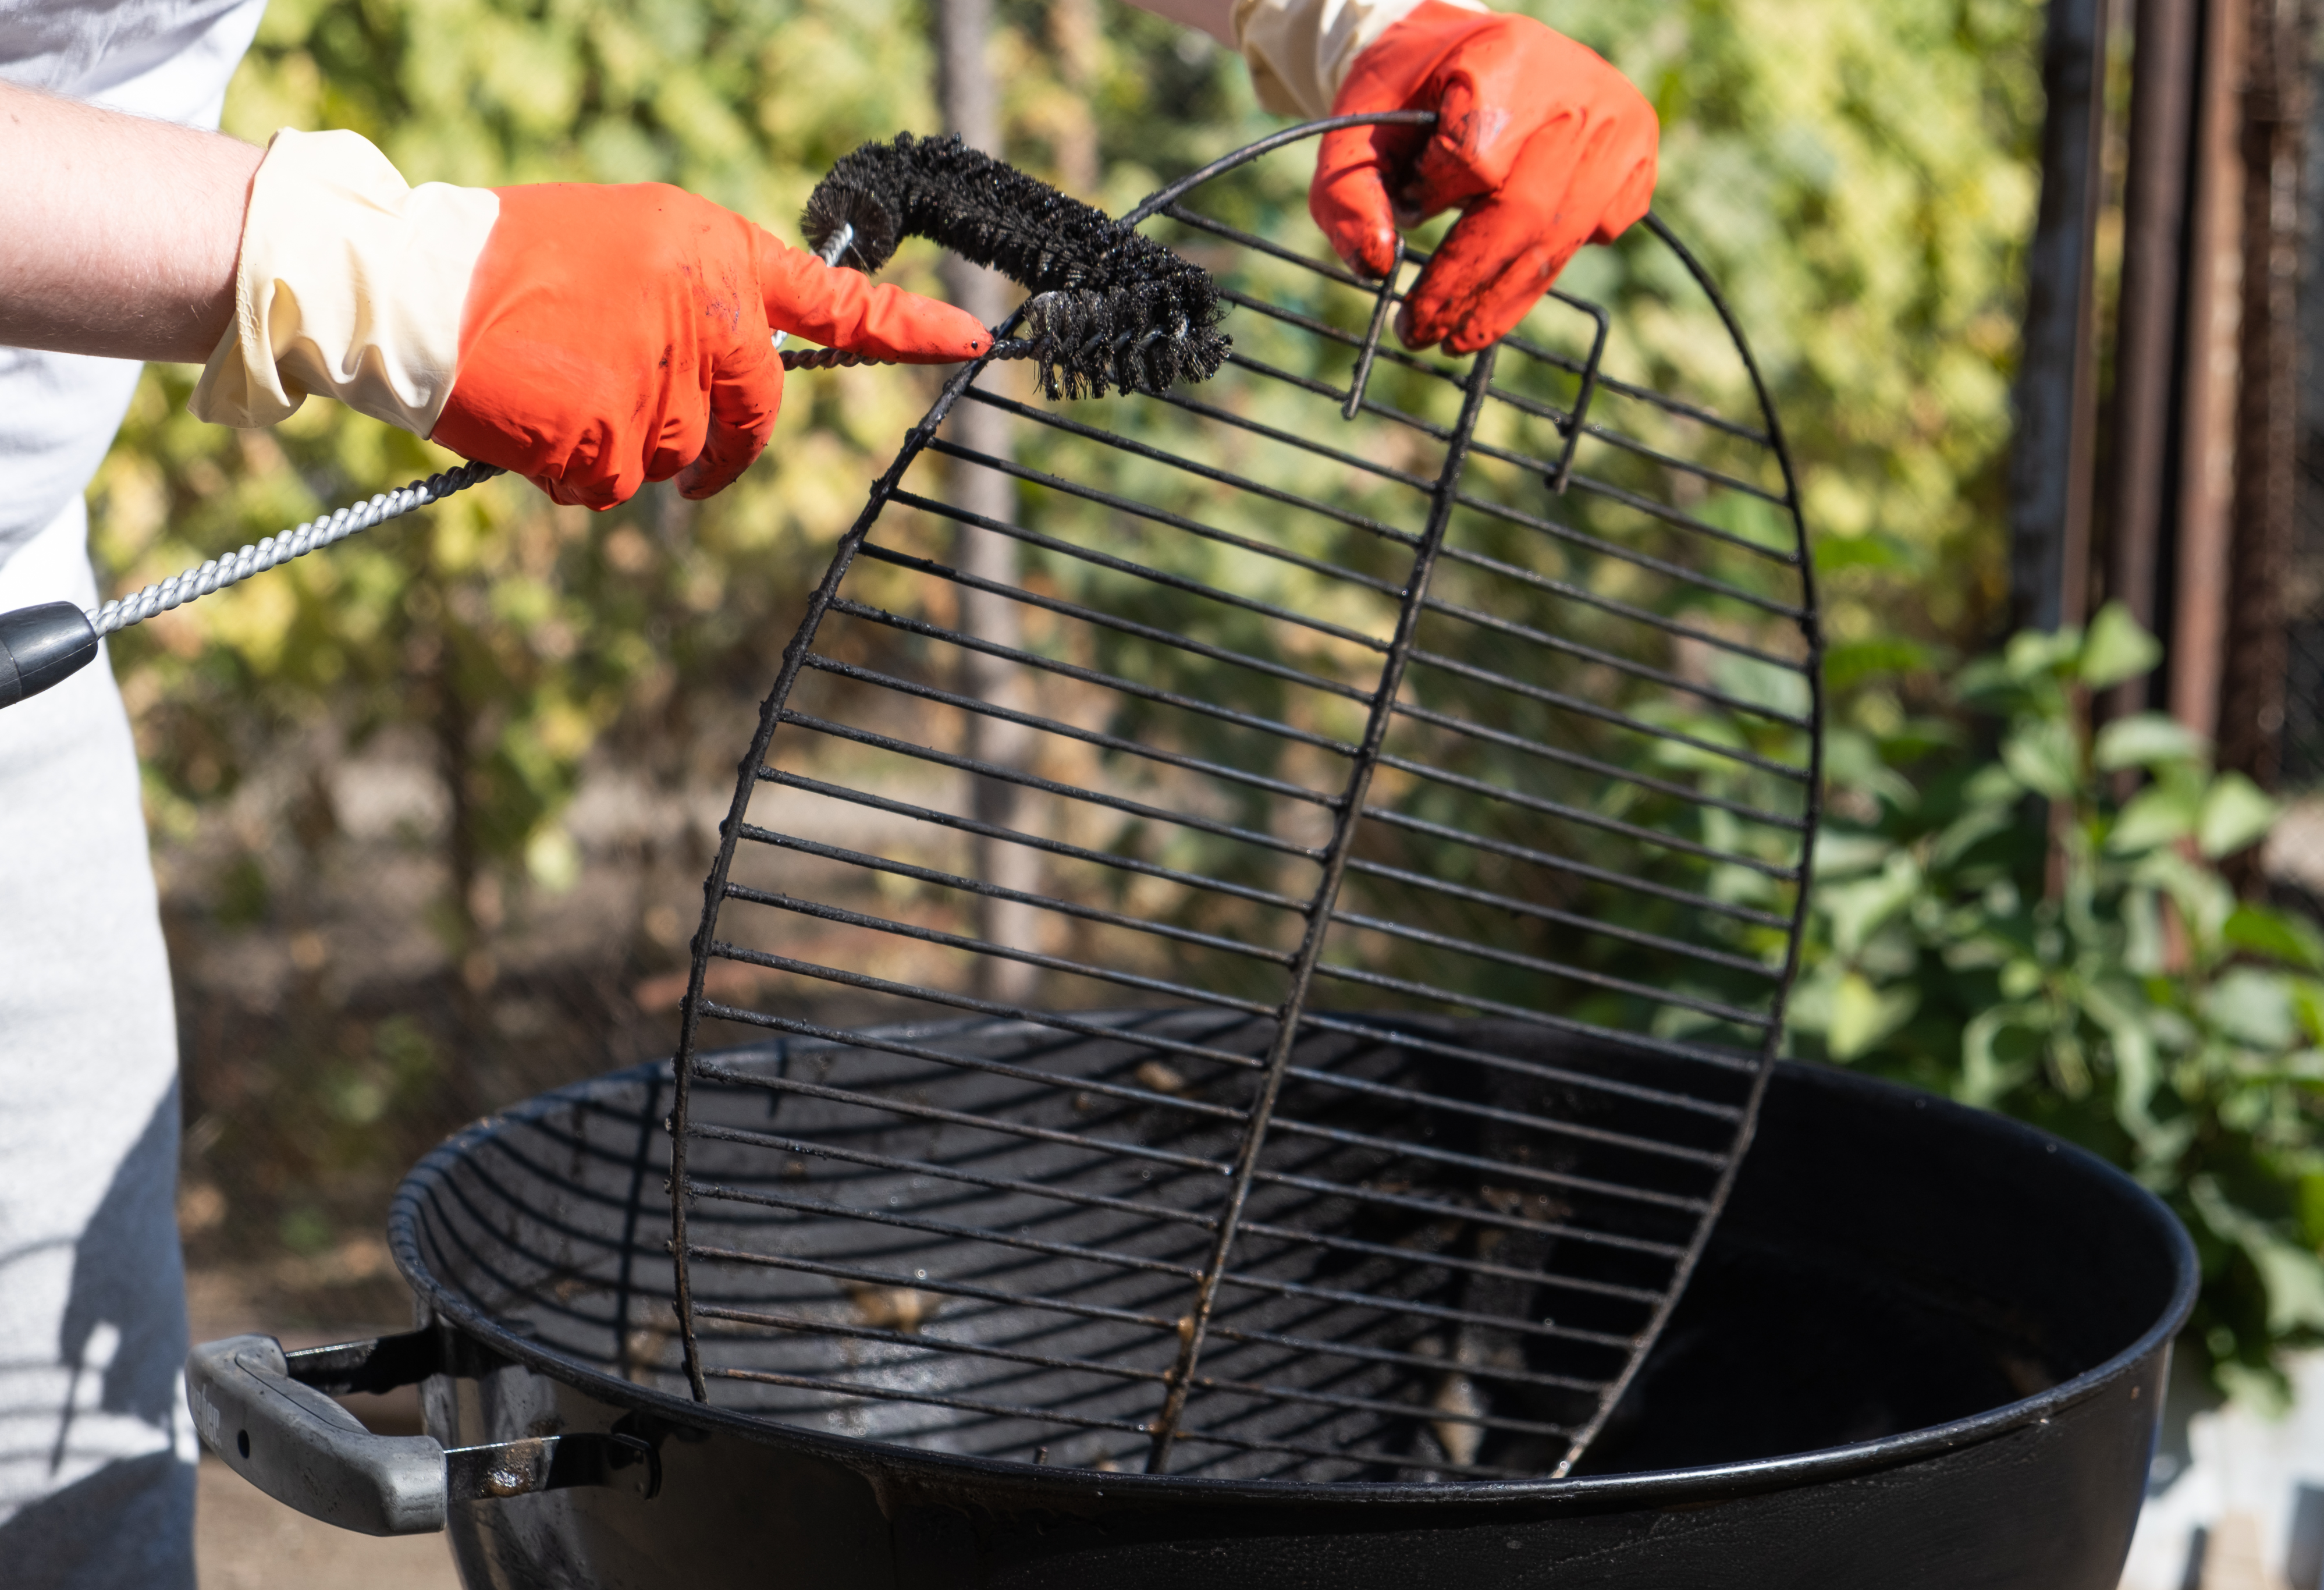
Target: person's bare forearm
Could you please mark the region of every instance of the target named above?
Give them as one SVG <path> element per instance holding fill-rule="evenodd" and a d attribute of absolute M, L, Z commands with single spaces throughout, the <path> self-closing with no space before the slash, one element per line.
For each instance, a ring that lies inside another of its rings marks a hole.
<path fill-rule="evenodd" d="M 0 345 L 120 357 L 198 363 L 206 361 L 233 319 L 235 267 L 250 183 L 263 152 L 229 137 L 119 114 L 0 82 Z"/>

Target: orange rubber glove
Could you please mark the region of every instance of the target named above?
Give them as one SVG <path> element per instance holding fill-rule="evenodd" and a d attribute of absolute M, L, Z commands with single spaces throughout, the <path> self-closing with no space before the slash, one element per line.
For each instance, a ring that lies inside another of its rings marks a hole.
<path fill-rule="evenodd" d="M 456 452 L 525 475 L 558 502 L 604 509 L 628 499 L 644 484 L 677 476 L 683 495 L 705 498 L 729 485 L 764 450 L 781 402 L 784 372 L 770 340 L 773 329 L 886 360 L 925 363 L 965 361 L 988 348 L 988 332 L 966 312 L 826 264 L 722 208 L 672 186 L 556 184 L 497 190 L 500 211 L 470 279 L 462 311 L 456 377 L 430 438 Z"/>
<path fill-rule="evenodd" d="M 1584 243 L 1609 243 L 1646 212 L 1655 182 L 1659 125 L 1652 106 L 1630 82 L 1596 53 L 1526 16 L 1480 13 L 1425 0 L 1355 59 L 1330 108 L 1334 116 L 1401 109 L 1433 109 L 1440 117 L 1434 131 L 1389 125 L 1343 130 L 1323 136 L 1310 196 L 1310 212 L 1343 260 L 1370 277 L 1384 276 L 1394 260 L 1395 230 L 1458 206 L 1462 211 L 1405 303 L 1397 331 L 1408 346 L 1473 354 L 1513 328 Z"/>

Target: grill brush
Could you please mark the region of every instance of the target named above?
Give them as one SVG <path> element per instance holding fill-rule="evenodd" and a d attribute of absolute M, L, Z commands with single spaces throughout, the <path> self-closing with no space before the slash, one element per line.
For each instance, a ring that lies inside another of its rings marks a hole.
<path fill-rule="evenodd" d="M 828 261 L 878 272 L 906 235 L 925 237 L 975 263 L 995 269 L 1037 294 L 1022 312 L 1026 336 L 1001 346 L 995 356 L 1037 358 L 1043 389 L 1050 398 L 1105 395 L 1109 384 L 1125 393 L 1160 393 L 1181 380 L 1206 381 L 1225 363 L 1230 341 L 1215 328 L 1225 310 L 1210 273 L 1113 218 L 964 143 L 956 135 L 918 140 L 907 132 L 889 143 L 868 142 L 838 162 L 812 193 L 800 221 L 804 236 Z"/>
<path fill-rule="evenodd" d="M 905 236 L 920 236 L 1004 274 L 1036 294 L 1015 319 L 1024 335 L 996 337 L 983 361 L 1036 359 L 1041 388 L 1051 399 L 1104 395 L 1109 388 L 1157 394 L 1181 380 L 1206 381 L 1224 364 L 1230 340 L 1214 329 L 1224 310 L 1208 273 L 1097 210 L 950 137 L 919 140 L 902 133 L 890 144 L 869 142 L 842 160 L 812 193 L 801 222 L 809 244 L 825 262 L 878 272 Z M 63 601 L 0 614 L 0 708 L 54 686 L 95 658 L 100 638 L 503 473 L 490 464 L 472 463 L 355 504 L 86 611 Z M 843 349 L 783 349 L 785 370 L 844 367 L 880 362 Z"/>

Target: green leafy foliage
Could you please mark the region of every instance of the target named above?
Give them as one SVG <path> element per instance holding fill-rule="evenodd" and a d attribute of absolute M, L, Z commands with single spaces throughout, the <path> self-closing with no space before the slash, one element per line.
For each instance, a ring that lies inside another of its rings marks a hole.
<path fill-rule="evenodd" d="M 551 887 L 570 874 L 558 818 L 592 749 L 685 760 L 666 732 L 705 691 L 747 693 L 761 681 L 820 556 L 928 391 L 923 377 L 846 371 L 796 381 L 773 449 L 741 485 L 698 511 L 659 492 L 608 516 L 556 512 L 520 483 L 502 481 L 348 555 L 310 561 L 124 637 L 117 646 L 164 831 L 185 832 L 256 765 L 317 731 L 335 750 L 403 724 L 439 745 L 456 807 L 451 846 L 464 890 L 495 870 Z M 1667 125 L 1663 205 L 1726 282 L 1792 423 L 1812 522 L 1831 540 L 1835 634 L 1869 634 L 1901 583 L 1969 553 L 1973 578 L 1943 580 L 1927 611 L 1940 630 L 1975 620 L 1999 567 L 1980 537 L 2005 427 L 2016 241 L 2030 213 L 2029 137 L 2036 117 L 2027 0 L 1949 6 L 1912 0 L 1769 14 L 1734 0 L 1541 8 L 1538 14 L 1605 51 L 1649 89 Z M 862 139 L 934 124 L 926 17 L 906 0 L 670 0 L 643 8 L 571 0 L 278 0 L 228 98 L 228 128 L 260 140 L 278 125 L 351 127 L 375 139 L 414 181 L 671 180 L 788 232 L 806 191 L 832 159 Z M 1205 42 L 1126 6 L 1068 0 L 1010 0 L 992 46 L 1014 158 L 1113 208 L 1266 128 L 1238 63 Z M 154 371 L 94 493 L 98 553 L 116 586 L 127 587 L 447 461 L 440 451 L 319 402 L 270 435 L 232 436 L 184 416 L 185 372 Z M 1635 300 L 1646 352 L 1683 362 L 1699 329 L 1652 310 L 1655 288 L 1610 254 L 1579 261 L 1572 285 Z M 932 290 L 928 254 L 908 250 L 891 274 Z M 474 913 L 455 899 L 446 920 L 465 939 Z M 1305 232 L 1296 193 L 1278 227 Z"/>
<path fill-rule="evenodd" d="M 1918 722 L 1884 741 L 1850 729 L 1834 734 L 1834 820 L 1819 844 L 1809 969 L 1793 1000 L 1792 1034 L 1801 1052 L 1874 1070 L 2019 1116 L 2118 1162 L 2169 1201 L 2196 1237 L 2205 1278 L 2192 1334 L 2226 1379 L 2270 1369 L 2277 1347 L 2316 1339 L 2324 1324 L 2324 935 L 2302 917 L 2238 900 L 2215 864 L 2263 839 L 2279 809 L 2241 775 L 2212 771 L 2207 746 L 2169 718 L 2145 714 L 2112 722 L 2092 739 L 2079 730 L 2078 698 L 2153 667 L 2154 642 L 2113 606 L 2082 633 L 2026 633 L 1958 674 L 1956 698 L 1995 738 L 1971 754 L 1950 722 Z"/>
<path fill-rule="evenodd" d="M 1989 630 L 2006 596 L 2000 510 L 2024 255 L 2039 187 L 2034 153 L 2043 107 L 2037 61 L 2043 7 L 2024 0 L 1556 0 L 1536 14 L 1609 56 L 1655 101 L 1665 128 L 1656 208 L 1708 261 L 1756 346 L 1800 461 L 1807 520 L 1818 537 L 1829 636 L 1844 646 L 1961 638 Z M 1586 253 L 1572 279 L 1592 289 L 1598 266 Z"/>
<path fill-rule="evenodd" d="M 172 923 L 208 944 L 302 931 L 345 835 L 330 781 L 350 754 L 383 740 L 420 747 L 447 800 L 447 821 L 410 843 L 438 851 L 447 885 L 429 920 L 445 959 L 421 981 L 351 1007 L 340 967 L 318 964 L 266 1031 L 193 1021 L 189 1105 L 226 1123 L 206 1160 L 239 1210 L 327 1191 L 333 1217 L 372 1223 L 382 1182 L 438 1130 L 559 1076 L 476 1058 L 493 1015 L 469 991 L 493 988 L 496 923 L 555 905 L 581 864 L 565 819 L 589 766 L 613 764 L 675 790 L 723 781 L 826 551 L 933 389 L 922 373 L 856 369 L 796 378 L 769 456 L 720 499 L 695 506 L 659 488 L 606 515 L 559 509 L 507 479 L 120 636 L 111 649 L 137 726 Z M 1999 601 L 1997 486 L 2039 106 L 2033 0 L 1528 1 L 1526 8 L 1606 53 L 1646 87 L 1665 122 L 1663 208 L 1725 286 L 1784 415 L 1820 549 L 1833 682 L 1849 687 L 1863 734 L 1833 745 L 1834 769 L 1872 792 L 1909 789 L 1895 769 L 1932 735 L 1887 682 L 1977 626 Z M 276 0 L 227 100 L 228 129 L 261 140 L 280 125 L 352 127 L 376 140 L 413 181 L 671 180 L 789 236 L 811 182 L 856 141 L 936 125 L 926 4 L 892 0 Z M 1111 209 L 1273 127 L 1226 51 L 1113 0 L 1001 0 L 991 51 L 1010 159 Z M 269 433 L 231 434 L 185 414 L 190 371 L 153 369 L 91 495 L 99 569 L 122 591 L 450 461 L 439 449 L 320 402 Z M 1655 381 L 1693 367 L 1705 321 L 1658 307 L 1672 295 L 1635 243 L 1578 260 L 1567 284 L 1618 303 L 1622 365 Z M 1259 193 L 1240 222 L 1314 249 L 1296 180 Z M 639 923 L 609 919 L 598 937 L 624 977 L 668 970 L 670 939 L 634 966 Z M 1698 725 L 1710 744 L 1785 755 L 1789 742 L 1750 717 Z M 1765 874 L 1728 866 L 1714 889 L 1738 907 L 1784 908 Z M 631 1050 L 576 1041 L 564 1066 L 589 1069 L 667 1042 L 658 1028 Z M 908 247 L 888 275 L 922 291 L 938 286 L 929 252 Z M 399 1000 L 420 1010 L 432 1060 L 388 1030 Z M 619 983 L 575 1032 L 632 1019 Z M 1696 837 L 1741 853 L 1777 843 L 1749 830 Z M 2210 817 L 2215 838 L 2250 820 L 2224 795 Z M 1736 800 L 1776 801 L 1738 775 Z"/>

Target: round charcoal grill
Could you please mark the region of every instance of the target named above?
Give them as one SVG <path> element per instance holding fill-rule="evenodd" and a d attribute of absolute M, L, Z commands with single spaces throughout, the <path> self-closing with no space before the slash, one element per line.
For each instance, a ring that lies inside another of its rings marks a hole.
<path fill-rule="evenodd" d="M 389 1234 L 422 1317 L 411 1335 L 288 1354 L 263 1336 L 197 1348 L 189 1394 L 205 1445 L 267 1491 L 320 1518 L 379 1534 L 448 1528 L 470 1585 L 1807 1585 L 2105 1590 L 2135 1519 L 2169 1340 L 2193 1299 L 2192 1251 L 2154 1199 L 2098 1163 L 2010 1123 L 1774 1056 L 1798 943 L 1819 780 L 1816 625 L 1797 496 L 1774 414 L 1733 320 L 1699 267 L 1658 222 L 1582 259 L 1515 336 L 1465 361 L 1382 341 L 1418 253 L 1382 288 L 1312 255 L 1296 151 L 1319 124 L 1231 155 L 1142 205 L 1139 223 L 1218 276 L 1235 355 L 1200 388 L 1054 405 L 1004 365 L 964 371 L 908 438 L 814 594 L 747 754 L 709 880 L 676 1059 L 542 1096 L 453 1139 L 406 1179 Z M 419 1382 L 429 1435 L 369 1436 L 330 1398 Z"/>
<path fill-rule="evenodd" d="M 822 1396 L 821 1411 L 770 1419 L 728 1395 L 695 1402 L 675 1344 L 665 1197 L 673 1070 L 654 1065 L 548 1094 L 469 1129 L 427 1158 L 400 1189 L 388 1223 L 391 1249 L 420 1299 L 420 1328 L 408 1335 L 289 1354 L 263 1336 L 205 1345 L 189 1364 L 196 1422 L 211 1451 L 272 1493 L 314 1515 L 375 1534 L 447 1528 L 468 1585 L 714 1590 L 777 1584 L 822 1590 L 893 1584 L 1048 1590 L 1275 1590 L 1288 1584 L 1404 1590 L 1415 1585 L 1881 1590 L 2113 1590 L 2139 1504 L 2170 1344 L 2198 1284 L 2192 1250 L 2166 1209 L 2116 1171 L 2011 1122 L 1831 1069 L 1778 1063 L 1768 1079 L 1757 1138 L 1681 1305 L 1591 1449 L 1566 1479 L 1313 1484 L 1123 1472 L 946 1451 L 965 1414 L 947 1382 L 917 1402 Z M 695 1079 L 693 1117 L 705 1129 L 758 1132 L 769 1115 L 764 1077 L 799 1073 L 786 1040 L 720 1054 L 732 1080 Z M 367 1436 L 326 1396 L 419 1381 L 429 1436 Z M 1023 1033 L 872 1030 L 871 1046 L 935 1037 L 962 1050 L 1022 1048 Z M 1026 1364 L 1015 1382 L 983 1382 L 982 1402 L 1050 1406 L 1048 1365 Z M 1102 1081 L 1109 1053 L 1094 1041 L 1050 1058 Z M 900 1408 L 926 1421 L 910 1443 L 872 1422 Z M 860 1364 L 892 1347 L 867 1337 Z M 1270 1442 L 1308 1441 L 1274 1423 Z"/>
<path fill-rule="evenodd" d="M 1623 293 L 1674 287 L 1665 347 L 1616 331 L 1609 307 L 1561 291 L 1499 346 L 1460 361 L 1381 341 L 1409 264 L 1382 288 L 1281 244 L 1305 133 L 1249 149 L 1160 192 L 1129 218 L 1213 271 L 1231 310 L 1230 367 L 1197 389 L 1067 405 L 1034 402 L 1006 365 L 969 371 L 913 433 L 831 562 L 767 702 L 708 882 L 678 1059 L 673 1212 L 682 1364 L 697 1400 L 948 1451 L 1109 1470 L 1324 1481 L 1559 1475 L 1587 1448 L 1685 1280 L 1749 1137 L 1795 953 L 1819 772 L 1813 598 L 1788 459 L 1748 354 L 1693 260 L 1655 222 L 1597 273 Z M 699 1049 L 717 1023 L 786 1036 L 783 1067 L 739 1072 Z M 693 1087 L 706 1078 L 766 1091 L 763 1126 L 697 1120 Z"/>

